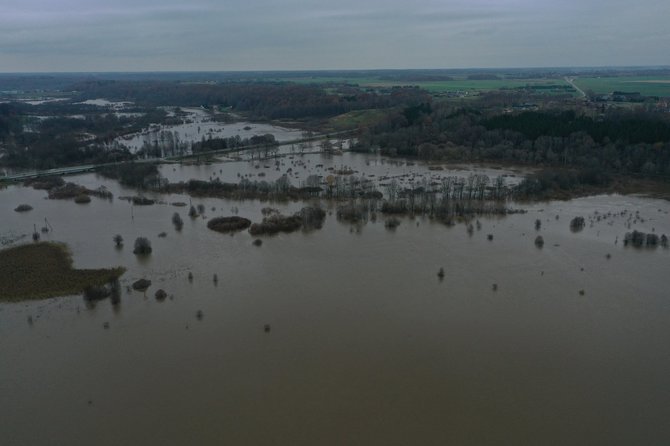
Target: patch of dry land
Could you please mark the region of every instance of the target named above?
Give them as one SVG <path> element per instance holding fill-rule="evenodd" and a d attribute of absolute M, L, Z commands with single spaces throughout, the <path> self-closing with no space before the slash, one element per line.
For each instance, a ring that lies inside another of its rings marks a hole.
<path fill-rule="evenodd" d="M 126 271 L 121 267 L 105 269 L 74 269 L 72 265 L 72 257 L 66 245 L 52 242 L 43 242 L 20 245 L 0 251 L 0 301 L 16 301 L 32 299 L 40 299 L 81 293 L 85 288 L 104 285 L 117 279 Z"/>

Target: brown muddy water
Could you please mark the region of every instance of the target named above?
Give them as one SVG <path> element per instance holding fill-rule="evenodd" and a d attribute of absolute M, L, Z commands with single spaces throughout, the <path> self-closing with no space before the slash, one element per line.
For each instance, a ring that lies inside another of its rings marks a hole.
<path fill-rule="evenodd" d="M 243 154 L 244 160 L 234 160 L 224 157 L 211 162 L 192 165 L 184 164 L 162 164 L 159 169 L 162 176 L 171 182 L 187 181 L 192 178 L 219 180 L 223 182 L 239 182 L 242 177 L 252 181 L 274 181 L 285 175 L 294 186 L 303 186 L 309 175 L 317 175 L 323 178 L 329 175 L 337 175 L 336 171 L 348 171 L 351 175 L 341 175 L 346 179 L 351 176 L 368 180 L 372 182 L 383 191 L 384 185 L 395 180 L 401 188 L 411 188 L 413 184 L 417 187 L 424 178 L 429 183 L 435 181 L 439 182 L 446 177 L 466 178 L 471 174 L 487 175 L 492 180 L 498 176 L 504 176 L 507 185 L 517 184 L 529 171 L 525 169 L 509 169 L 496 166 L 468 165 L 425 164 L 396 159 L 390 159 L 382 156 L 345 152 L 339 155 L 326 155 L 322 153 L 291 153 L 286 146 L 282 146 L 285 152 L 276 158 L 260 160 L 248 160 L 248 152 Z M 89 187 L 97 187 L 97 178 L 87 178 Z"/>
<path fill-rule="evenodd" d="M 450 227 L 424 219 L 404 219 L 395 232 L 384 229 L 383 219 L 356 230 L 329 215 L 322 231 L 265 237 L 262 247 L 255 247 L 248 232 L 226 235 L 207 230 L 205 218 L 189 219 L 184 208 L 162 205 L 132 208 L 126 201 L 94 199 L 87 205 L 45 199 L 45 192 L 14 186 L 0 191 L 0 236 L 28 234 L 47 217 L 55 230 L 42 238 L 69 243 L 77 267 L 126 266 L 121 303 L 115 307 L 107 300 L 88 308 L 81 296 L 0 305 L 0 432 L 3 445 L 237 444 L 262 445 L 627 444 L 667 444 L 670 440 L 670 313 L 668 285 L 670 250 L 623 247 L 622 238 L 628 228 L 670 234 L 670 203 L 634 197 L 602 196 L 522 206 L 528 213 L 499 218 L 481 218 L 482 228 L 469 237 L 463 224 Z M 227 215 L 237 206 L 240 215 L 259 222 L 264 202 L 204 199 L 208 217 Z M 69 179 L 84 185 L 106 185 L 118 196 L 134 193 L 92 174 Z M 153 255 L 141 261 L 132 254 L 132 241 L 144 235 L 153 243 Z M 143 276 L 154 282 L 146 294 L 125 287 Z M 586 229 L 572 234 L 568 221 L 578 214 L 587 218 Z M 544 249 L 535 248 L 534 220 L 541 220 Z M 175 231 L 169 218 L 177 210 L 186 222 L 181 233 Z M 597 219 L 596 215 L 640 211 L 637 223 L 627 215 Z M 32 204 L 34 210 L 20 215 L 12 210 L 20 203 Z M 170 297 L 161 303 L 152 296 L 159 287 L 165 289 Z M 122 234 L 126 247 L 115 250 L 112 235 Z M 273 205 L 285 211 L 298 209 L 304 204 Z M 164 196 L 164 201 L 189 201 L 185 196 Z M 436 275 L 441 266 L 446 274 L 441 282 Z"/>

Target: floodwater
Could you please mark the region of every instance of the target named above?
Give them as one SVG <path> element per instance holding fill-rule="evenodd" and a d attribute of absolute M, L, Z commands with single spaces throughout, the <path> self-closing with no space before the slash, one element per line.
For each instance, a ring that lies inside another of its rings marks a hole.
<path fill-rule="evenodd" d="M 188 181 L 193 178 L 217 180 L 238 183 L 241 177 L 254 181 L 275 181 L 285 174 L 294 186 L 302 186 L 309 175 L 316 175 L 324 178 L 330 175 L 336 175 L 336 171 L 346 171 L 357 178 L 365 178 L 380 187 L 394 180 L 402 187 L 418 186 L 424 179 L 429 183 L 438 182 L 447 177 L 465 178 L 471 174 L 486 175 L 492 180 L 498 176 L 503 176 L 507 185 L 517 184 L 529 170 L 513 169 L 479 165 L 428 164 L 388 158 L 377 155 L 360 154 L 348 151 L 338 155 L 329 155 L 322 153 L 302 153 L 296 148 L 292 153 L 290 147 L 283 146 L 277 158 L 261 159 L 250 159 L 250 152 L 240 154 L 240 160 L 235 160 L 225 157 L 220 161 L 190 165 L 186 164 L 164 164 L 158 167 L 162 176 L 172 182 Z"/>
<path fill-rule="evenodd" d="M 76 268 L 125 265 L 122 302 L 116 307 L 106 300 L 89 309 L 80 296 L 0 305 L 0 431 L 3 445 L 235 444 L 254 445 L 332 445 L 667 444 L 670 440 L 670 307 L 667 297 L 670 250 L 623 247 L 622 238 L 628 228 L 670 234 L 670 202 L 625 196 L 599 196 L 570 201 L 522 205 L 529 213 L 481 219 L 482 228 L 469 237 L 463 224 L 450 227 L 422 218 L 404 219 L 396 231 L 385 230 L 382 218 L 357 230 L 329 215 L 322 230 L 265 237 L 262 247 L 254 247 L 248 232 L 226 235 L 207 230 L 205 218 L 188 219 L 187 209 L 164 205 L 133 207 L 126 201 L 93 199 L 90 204 L 47 200 L 45 192 L 14 186 L 0 191 L 0 235 L 28 233 L 46 217 L 55 229 L 44 238 L 69 243 Z M 229 215 L 235 206 L 241 215 L 259 222 L 265 202 L 198 199 L 192 203 L 206 205 L 206 217 Z M 106 186 L 118 196 L 134 194 L 115 183 L 89 174 L 68 179 L 81 184 Z M 146 235 L 153 243 L 153 255 L 141 260 L 132 255 L 132 241 Z M 124 289 L 142 276 L 154 282 L 146 294 Z M 583 232 L 572 233 L 568 221 L 579 214 L 588 220 Z M 541 219 L 545 248 L 535 248 L 534 219 Z M 175 231 L 169 219 L 176 210 L 186 221 L 181 234 Z M 287 213 L 300 208 L 304 203 L 272 205 Z M 28 202 L 35 210 L 20 215 L 11 209 Z M 117 251 L 111 237 L 121 233 L 126 247 Z M 152 296 L 161 287 L 171 296 L 161 303 Z M 189 201 L 185 196 L 162 196 L 164 202 Z M 441 282 L 436 275 L 441 266 L 446 274 Z"/>
<path fill-rule="evenodd" d="M 281 142 L 302 139 L 302 131 L 263 123 L 238 122 L 228 123 L 213 121 L 207 111 L 196 108 L 183 108 L 182 111 L 186 113 L 183 123 L 174 125 L 155 125 L 141 132 L 119 137 L 115 141 L 127 147 L 133 152 L 139 150 L 146 144 L 163 146 L 165 142 L 165 134 L 168 132 L 176 136 L 180 143 L 192 143 L 211 138 L 227 138 L 239 135 L 242 139 L 257 135 L 270 134 L 274 135 L 276 140 Z"/>

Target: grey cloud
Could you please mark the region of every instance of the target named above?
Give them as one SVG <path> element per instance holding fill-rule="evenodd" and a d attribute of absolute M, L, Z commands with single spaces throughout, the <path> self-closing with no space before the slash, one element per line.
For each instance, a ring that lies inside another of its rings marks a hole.
<path fill-rule="evenodd" d="M 670 2 L 654 0 L 639 0 L 635 6 L 621 0 L 566 0 L 558 2 L 523 0 L 428 0 L 413 2 L 394 0 L 342 0 L 338 2 L 299 0 L 225 0 L 195 0 L 188 2 L 169 0 L 118 0 L 114 2 L 95 0 L 5 0 L 0 7 L 0 71 L 165 70 L 291 69 L 500 66 L 667 64 L 670 39 L 665 22 L 670 13 Z"/>

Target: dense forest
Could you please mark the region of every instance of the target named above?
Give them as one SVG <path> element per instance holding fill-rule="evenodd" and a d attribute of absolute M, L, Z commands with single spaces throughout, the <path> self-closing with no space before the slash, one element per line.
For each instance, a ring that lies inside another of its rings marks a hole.
<path fill-rule="evenodd" d="M 444 160 L 466 162 L 491 161 L 550 167 L 569 167 L 612 174 L 641 175 L 648 178 L 670 179 L 670 123 L 666 116 L 636 111 L 607 111 L 595 117 L 561 109 L 526 111 L 515 113 L 487 110 L 473 106 L 459 107 L 443 103 L 427 103 L 392 112 L 376 124 L 362 129 L 356 149 L 362 151 L 379 151 L 384 155 L 414 157 L 429 160 Z"/>
<path fill-rule="evenodd" d="M 639 114 L 627 116 L 609 116 L 605 119 L 596 120 L 588 116 L 579 115 L 572 110 L 555 113 L 537 112 L 524 112 L 517 114 L 503 114 L 485 120 L 481 123 L 489 130 L 494 129 L 513 130 L 522 134 L 530 139 L 536 140 L 542 136 L 567 137 L 578 132 L 583 132 L 587 134 L 597 143 L 602 143 L 606 141 L 619 141 L 631 144 L 670 141 L 670 123 L 651 116 L 639 116 Z"/>
<path fill-rule="evenodd" d="M 4 103 L 0 103 L 0 141 L 3 141 L 12 134 L 16 134 L 22 132 L 22 126 L 18 110 L 10 104 Z"/>

